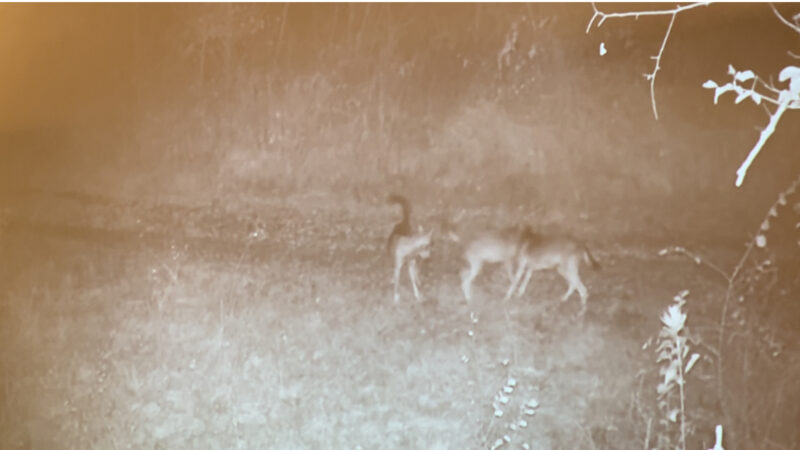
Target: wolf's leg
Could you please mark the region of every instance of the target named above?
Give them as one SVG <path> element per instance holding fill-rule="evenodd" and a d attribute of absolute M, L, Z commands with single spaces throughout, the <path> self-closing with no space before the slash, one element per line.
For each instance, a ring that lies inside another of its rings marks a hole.
<path fill-rule="evenodd" d="M 526 290 L 531 278 L 534 271 L 532 267 L 528 267 L 527 272 L 525 278 L 522 283 L 518 290 L 517 295 L 517 297 L 521 297 L 524 293 Z"/>
<path fill-rule="evenodd" d="M 566 301 L 580 284 L 582 287 L 582 283 L 577 275 L 577 262 L 573 257 L 558 267 L 558 273 L 568 282 L 568 288 L 561 300 Z"/>
<path fill-rule="evenodd" d="M 418 268 L 417 263 L 415 258 L 412 258 L 408 264 L 409 276 L 411 280 L 412 286 L 414 293 L 415 297 L 419 302 L 421 297 L 418 287 Z"/>
<path fill-rule="evenodd" d="M 400 273 L 402 268 L 403 262 L 403 258 L 399 255 L 395 255 L 395 262 L 393 282 L 394 288 L 394 301 L 397 302 L 399 301 L 399 283 Z"/>
<path fill-rule="evenodd" d="M 467 301 L 471 301 L 471 286 L 474 279 L 480 272 L 482 267 L 482 262 L 470 260 L 469 263 L 469 267 L 464 269 L 461 271 L 462 285 L 462 290 Z"/>
<path fill-rule="evenodd" d="M 516 289 L 519 285 L 520 281 L 525 273 L 527 266 L 525 263 L 520 263 L 518 267 L 517 272 L 509 287 L 509 288 L 504 298 L 507 301 L 512 295 Z"/>

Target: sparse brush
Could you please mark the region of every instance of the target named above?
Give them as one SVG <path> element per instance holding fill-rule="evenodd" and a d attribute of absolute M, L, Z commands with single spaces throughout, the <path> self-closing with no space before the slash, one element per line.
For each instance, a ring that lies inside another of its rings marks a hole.
<path fill-rule="evenodd" d="M 753 437 L 751 443 L 762 442 L 770 431 L 770 427 L 756 431 L 750 418 L 754 407 L 758 406 L 765 410 L 764 414 L 779 408 L 777 399 L 774 404 L 765 404 L 771 396 L 765 395 L 763 390 L 739 389 L 751 386 L 755 379 L 780 373 L 787 369 L 792 369 L 790 361 L 784 361 L 782 368 L 765 366 L 765 364 L 778 364 L 777 359 L 783 352 L 785 345 L 779 335 L 780 325 L 776 328 L 776 321 L 781 319 L 780 314 L 775 314 L 776 306 L 771 302 L 776 295 L 791 296 L 775 288 L 779 282 L 775 245 L 770 249 L 769 242 L 779 240 L 777 236 L 768 238 L 767 233 L 776 231 L 776 222 L 784 209 L 793 203 L 789 199 L 800 189 L 800 175 L 786 189 L 778 194 L 776 200 L 768 209 L 756 232 L 747 244 L 745 249 L 732 269 L 726 269 L 691 251 L 679 246 L 662 249 L 659 255 L 678 254 L 688 256 L 697 264 L 709 268 L 721 276 L 727 283 L 721 308 L 719 325 L 716 329 L 716 347 L 708 349 L 716 352 L 716 386 L 722 414 L 726 415 L 734 430 Z M 790 238 L 800 246 L 796 233 L 800 226 L 797 222 Z M 794 203 L 793 208 L 797 214 L 800 203 Z M 796 384 L 789 389 L 800 389 Z M 730 390 L 737 391 L 735 395 Z"/>
<path fill-rule="evenodd" d="M 686 361 L 690 348 L 686 334 L 685 324 L 688 316 L 682 309 L 689 291 L 684 291 L 673 298 L 675 303 L 669 306 L 661 316 L 662 327 L 659 334 L 656 347 L 657 363 L 661 364 L 660 375 L 664 377 L 657 387 L 658 399 L 658 406 L 663 415 L 659 422 L 665 432 L 658 435 L 658 448 L 677 448 L 685 450 L 687 423 L 684 385 L 686 381 L 685 377 L 697 361 L 700 355 L 695 353 Z M 674 423 L 679 423 L 680 433 L 677 445 L 673 445 L 670 432 Z"/>

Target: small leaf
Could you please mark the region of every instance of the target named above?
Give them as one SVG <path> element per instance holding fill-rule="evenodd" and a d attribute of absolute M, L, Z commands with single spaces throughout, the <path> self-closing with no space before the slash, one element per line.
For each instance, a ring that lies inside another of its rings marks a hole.
<path fill-rule="evenodd" d="M 700 356 L 698 353 L 694 353 L 691 357 L 689 362 L 688 362 L 685 371 L 684 369 L 684 373 L 688 373 L 693 367 Z"/>
<path fill-rule="evenodd" d="M 784 193 L 781 193 L 778 198 L 778 203 L 779 205 L 784 206 L 787 204 L 786 197 Z"/>
<path fill-rule="evenodd" d="M 733 68 L 733 66 L 729 64 L 728 69 L 728 74 L 732 76 L 736 74 L 737 71 Z"/>
<path fill-rule="evenodd" d="M 599 52 L 600 56 L 603 56 L 607 54 L 607 50 L 603 41 L 600 43 Z"/>
<path fill-rule="evenodd" d="M 766 247 L 766 237 L 762 234 L 758 234 L 760 235 L 757 235 L 755 240 L 757 247 L 762 248 Z"/>
<path fill-rule="evenodd" d="M 747 81 L 754 78 L 754 74 L 751 70 L 747 70 L 745 71 L 736 73 L 734 77 L 735 80 L 742 81 Z"/>
<path fill-rule="evenodd" d="M 718 87 L 717 83 L 712 80 L 707 80 L 707 81 L 703 83 L 702 87 L 708 89 L 716 88 Z"/>
<path fill-rule="evenodd" d="M 738 93 L 736 100 L 735 98 L 735 104 L 739 104 L 742 101 L 746 99 L 750 96 L 750 91 L 743 90 Z"/>
<path fill-rule="evenodd" d="M 770 225 L 769 220 L 764 220 L 761 225 L 760 228 L 761 231 L 768 231 L 770 227 Z"/>
<path fill-rule="evenodd" d="M 790 78 L 794 79 L 795 78 L 800 77 L 800 68 L 793 66 L 787 66 L 780 72 L 779 77 L 779 81 L 783 82 Z"/>
<path fill-rule="evenodd" d="M 674 423 L 677 421 L 677 417 L 679 413 L 679 409 L 676 408 L 669 412 L 668 417 L 669 420 Z"/>
<path fill-rule="evenodd" d="M 668 370 L 663 371 L 664 378 L 663 385 L 662 389 L 667 390 L 671 389 L 674 382 L 678 381 L 678 370 L 672 364 L 666 368 Z M 657 392 L 662 393 L 662 391 L 660 390 Z"/>
<path fill-rule="evenodd" d="M 772 217 L 777 217 L 778 215 L 776 208 L 774 206 L 769 210 L 768 215 Z"/>

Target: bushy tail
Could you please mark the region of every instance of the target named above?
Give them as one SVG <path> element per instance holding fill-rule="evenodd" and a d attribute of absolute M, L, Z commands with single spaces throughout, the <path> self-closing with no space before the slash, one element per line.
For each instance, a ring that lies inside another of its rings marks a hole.
<path fill-rule="evenodd" d="M 600 270 L 601 266 L 598 261 L 594 258 L 589 249 L 587 245 L 584 244 L 583 247 L 584 257 L 587 263 L 589 263 L 593 270 Z"/>
<path fill-rule="evenodd" d="M 411 209 L 409 201 L 405 197 L 401 195 L 395 194 L 391 194 L 388 198 L 388 202 L 392 204 L 397 204 L 401 206 L 403 215 L 401 223 L 410 223 L 410 219 Z"/>

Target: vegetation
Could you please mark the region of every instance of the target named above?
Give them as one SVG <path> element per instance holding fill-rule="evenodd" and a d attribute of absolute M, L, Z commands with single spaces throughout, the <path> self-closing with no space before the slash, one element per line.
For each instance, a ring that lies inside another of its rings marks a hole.
<path fill-rule="evenodd" d="M 587 5 L 270 5 L 19 5 L 5 11 L 23 26 L 6 28 L 63 73 L 47 72 L 30 56 L 22 66 L 33 81 L 12 88 L 28 95 L 35 87 L 52 94 L 45 113 L 19 107 L 16 116 L 33 118 L 0 136 L 8 157 L 0 170 L 1 250 L 5 262 L 0 268 L 0 448 L 587 448 L 795 448 L 800 446 L 797 323 L 797 158 L 789 150 L 798 137 L 798 127 L 777 126 L 740 190 L 728 183 L 761 117 L 723 102 L 715 106 L 701 84 L 730 65 L 762 74 L 777 73 L 792 62 L 774 62 L 797 37 L 792 28 L 774 26 L 775 14 L 767 5 L 714 5 L 660 20 L 670 27 L 669 41 L 644 18 L 584 32 L 593 10 Z M 537 273 L 523 299 L 500 302 L 507 283 L 502 270 L 485 272 L 470 304 L 459 290 L 460 247 L 440 239 L 422 269 L 424 303 L 414 303 L 408 289 L 394 305 L 384 241 L 398 213 L 384 203 L 391 191 L 403 192 L 414 202 L 414 221 L 428 227 L 464 207 L 468 224 L 528 223 L 545 232 L 568 232 L 587 239 L 604 270 L 586 273 L 588 312 L 580 320 L 577 301 L 557 302 L 564 288 L 557 274 Z M 755 99 L 747 72 L 734 70 L 732 82 Z M 85 80 L 87 85 L 65 83 L 75 97 L 57 90 L 57 80 Z M 647 95 L 657 95 L 659 119 L 654 121 Z M 647 58 L 661 41 L 656 71 Z M 720 35 L 710 43 L 700 39 L 712 26 Z M 85 40 L 73 23 L 94 34 Z"/>

